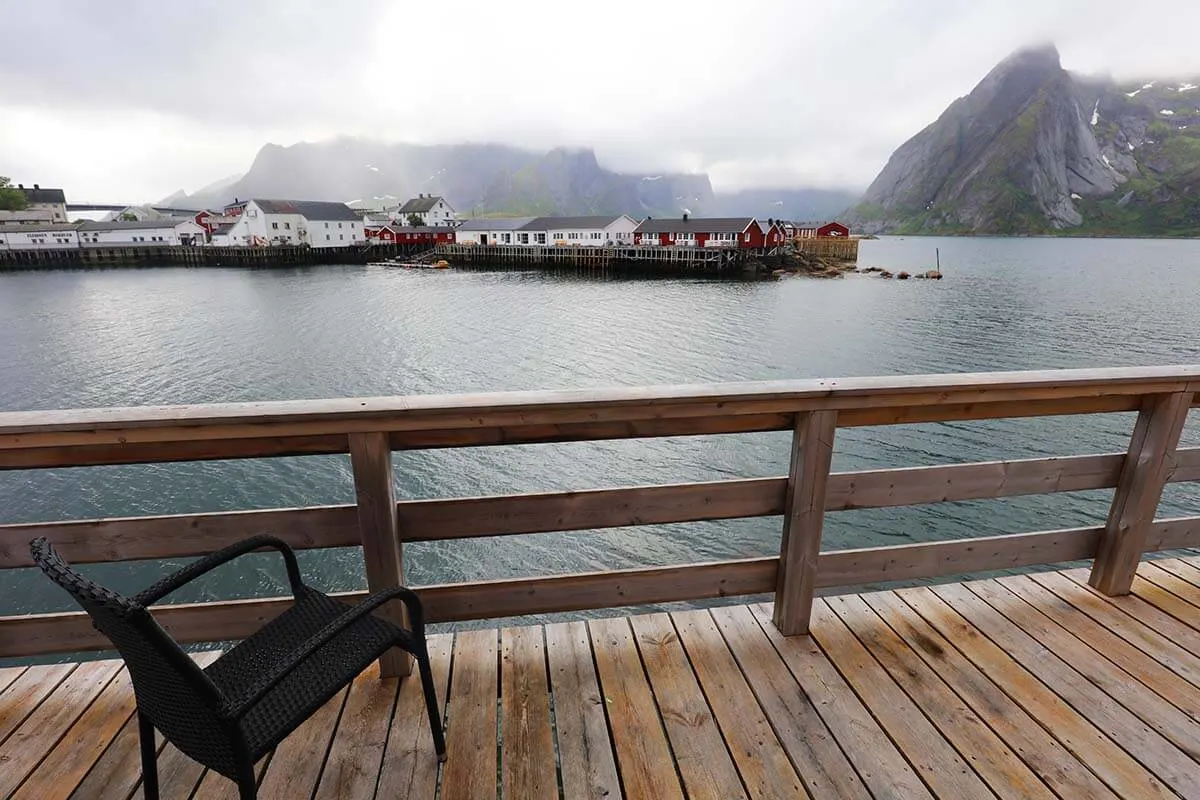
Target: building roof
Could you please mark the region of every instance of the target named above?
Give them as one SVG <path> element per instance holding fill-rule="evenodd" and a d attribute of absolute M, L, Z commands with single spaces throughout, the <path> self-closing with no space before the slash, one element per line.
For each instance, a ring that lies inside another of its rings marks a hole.
<path fill-rule="evenodd" d="M 359 215 L 352 209 L 344 203 L 327 201 L 301 201 L 262 199 L 255 198 L 253 201 L 267 214 L 299 214 L 311 221 L 360 221 Z"/>
<path fill-rule="evenodd" d="M 40 203 L 55 204 L 66 204 L 65 194 L 62 189 L 44 189 L 35 184 L 34 188 L 27 188 L 20 184 L 17 188 L 24 193 L 27 201 L 32 204 Z"/>
<path fill-rule="evenodd" d="M 90 221 L 81 223 L 78 227 L 80 231 L 138 230 L 143 229 L 160 229 L 173 228 L 184 223 L 195 222 L 189 217 L 164 217 L 162 218 L 138 221 Z"/>
<path fill-rule="evenodd" d="M 78 224 L 66 223 L 48 224 L 32 224 L 0 225 L 0 234 L 20 234 L 40 232 L 64 232 L 78 230 Z"/>
<path fill-rule="evenodd" d="M 537 217 L 524 226 L 523 230 L 601 230 L 621 218 L 622 215 L 610 215 L 608 216 L 577 216 L 571 217 L 561 216 Z"/>
<path fill-rule="evenodd" d="M 468 232 L 473 231 L 491 231 L 495 230 L 508 231 L 513 231 L 523 228 L 536 219 L 532 217 L 512 217 L 508 218 L 493 218 L 471 219 L 464 222 L 454 229 Z"/>
<path fill-rule="evenodd" d="M 228 234 L 237 223 L 235 222 L 226 222 L 217 224 L 213 228 L 212 235 L 223 235 Z"/>
<path fill-rule="evenodd" d="M 416 198 L 412 198 L 405 202 L 397 212 L 403 214 L 412 213 L 422 213 L 430 211 L 438 202 L 444 199 L 440 196 L 429 195 Z"/>
<path fill-rule="evenodd" d="M 746 230 L 751 224 L 756 223 L 753 217 L 737 218 L 690 218 L 685 219 L 679 218 L 663 218 L 657 219 L 649 218 L 641 222 L 635 230 L 636 233 L 670 233 L 674 232 L 705 233 L 740 233 Z"/>
<path fill-rule="evenodd" d="M 845 227 L 845 223 L 841 223 L 836 220 L 811 220 L 793 223 L 797 229 L 816 229 L 831 224 L 839 224 Z"/>
<path fill-rule="evenodd" d="M 455 232 L 456 228 L 445 226 L 411 226 L 395 224 L 390 224 L 383 226 L 397 233 L 450 233 Z"/>
<path fill-rule="evenodd" d="M 47 210 L 24 210 L 20 211 L 0 211 L 0 225 L 8 223 L 22 223 L 20 222 L 33 223 L 44 222 L 48 223 L 53 222 L 54 212 Z"/>

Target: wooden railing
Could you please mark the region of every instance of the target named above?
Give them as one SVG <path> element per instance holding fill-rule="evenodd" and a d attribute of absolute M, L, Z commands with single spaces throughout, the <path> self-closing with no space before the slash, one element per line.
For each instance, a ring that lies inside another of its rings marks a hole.
<path fill-rule="evenodd" d="M 356 505 L 10 525 L 0 526 L 0 571 L 31 566 L 28 542 L 47 535 L 68 559 L 78 563 L 195 556 L 259 532 L 272 532 L 299 548 L 363 546 L 369 591 L 396 585 L 403 580 L 403 546 L 409 542 L 777 515 L 784 517 L 780 555 L 709 563 L 437 585 L 420 587 L 430 621 L 452 621 L 775 592 L 775 622 L 786 635 L 806 633 L 814 590 L 1095 558 L 1091 584 L 1109 594 L 1129 592 L 1136 561 L 1147 551 L 1200 545 L 1200 516 L 1156 521 L 1155 512 L 1165 482 L 1200 480 L 1200 448 L 1177 449 L 1181 431 L 1200 384 L 1200 366 L 846 379 L 703 386 L 6 413 L 0 414 L 0 469 L 41 469 L 74 466 L 350 453 L 356 490 Z M 391 454 L 395 450 L 771 431 L 793 430 L 792 464 L 786 477 L 470 498 L 396 501 Z M 1139 413 L 1127 453 L 829 473 L 836 429 L 857 426 L 1134 411 Z M 1115 487 L 1112 510 L 1105 526 L 827 552 L 820 549 L 825 512 Z M 155 611 L 162 624 L 182 642 L 241 639 L 288 606 L 286 597 L 163 606 Z M 107 643 L 79 612 L 0 617 L 0 658 L 107 648 Z M 385 673 L 404 672 L 405 663 L 385 662 Z"/>

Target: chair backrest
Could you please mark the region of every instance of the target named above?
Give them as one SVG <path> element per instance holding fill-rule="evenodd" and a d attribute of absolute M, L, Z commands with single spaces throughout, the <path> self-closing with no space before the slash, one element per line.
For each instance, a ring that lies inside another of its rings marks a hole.
<path fill-rule="evenodd" d="M 129 670 L 140 712 L 144 713 L 167 738 L 189 754 L 197 747 L 203 748 L 210 759 L 214 754 L 212 750 L 226 751 L 224 727 L 218 712 L 223 699 L 220 692 L 204 672 L 160 626 L 144 606 L 96 583 L 78 573 L 59 555 L 44 537 L 31 541 L 31 554 L 38 567 L 57 584 L 69 593 L 88 614 L 96 628 L 112 641 Z"/>

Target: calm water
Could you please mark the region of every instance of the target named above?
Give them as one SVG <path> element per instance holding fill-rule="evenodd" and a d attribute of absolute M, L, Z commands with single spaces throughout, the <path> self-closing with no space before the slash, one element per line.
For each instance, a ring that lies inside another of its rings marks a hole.
<path fill-rule="evenodd" d="M 940 247 L 945 281 L 900 283 L 865 277 L 744 284 L 685 281 L 602 281 L 513 273 L 435 273 L 348 266 L 279 271 L 161 269 L 0 274 L 0 409 L 12 410 L 891 374 L 1200 362 L 1200 242 L 908 238 L 863 242 L 860 265 L 925 271 Z M 782 433 L 396 454 L 400 496 L 417 498 L 766 476 L 786 473 L 789 438 Z M 353 502 L 349 463 L 345 457 L 309 458 L 0 473 L 0 522 L 229 510 Z M 777 553 L 780 521 L 776 518 L 413 545 L 407 549 L 408 582 L 415 584 L 741 557 Z M 1124 450 L 1132 415 L 907 426 L 838 432 L 834 469 L 871 468 Z M 839 513 L 828 520 L 827 547 L 861 546 L 1095 524 L 1107 513 L 1108 491 Z M 266 557 L 255 557 L 194 589 L 189 598 L 246 596 L 281 591 L 276 569 Z M 65 598 L 31 571 L 0 572 L 0 613 L 66 609 Z M 323 587 L 341 589 L 363 586 L 361 556 L 349 550 L 305 554 L 305 569 Z M 158 564 L 96 565 L 91 572 L 122 590 L 138 589 L 164 568 Z M 1190 485 L 1170 487 L 1160 515 L 1196 514 L 1200 492 Z M 1184 440 L 1200 445 L 1200 431 L 1190 425 Z"/>

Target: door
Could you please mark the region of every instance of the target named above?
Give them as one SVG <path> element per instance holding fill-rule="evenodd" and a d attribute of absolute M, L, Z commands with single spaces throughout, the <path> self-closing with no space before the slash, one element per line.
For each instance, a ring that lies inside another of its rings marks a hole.
<path fill-rule="evenodd" d="M 488 245 L 488 238 L 486 233 L 482 233 L 484 234 L 480 234 L 480 241 L 481 245 Z"/>

